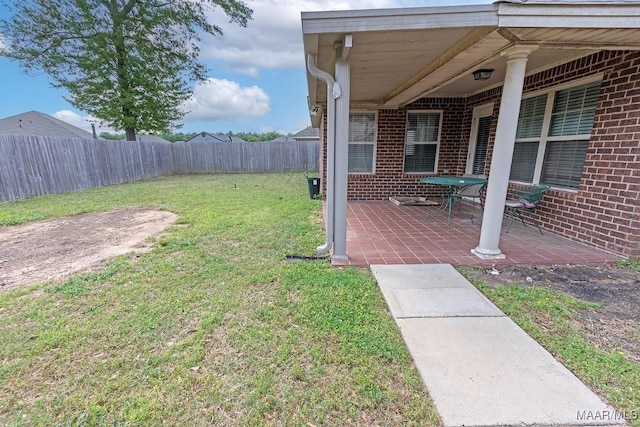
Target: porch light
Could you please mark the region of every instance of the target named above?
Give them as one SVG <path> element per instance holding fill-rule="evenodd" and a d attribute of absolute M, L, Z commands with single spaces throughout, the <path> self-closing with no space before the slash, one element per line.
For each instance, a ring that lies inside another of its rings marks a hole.
<path fill-rule="evenodd" d="M 490 79 L 492 74 L 494 70 L 492 69 L 480 69 L 473 72 L 473 74 L 474 80 L 478 81 L 482 81 Z"/>

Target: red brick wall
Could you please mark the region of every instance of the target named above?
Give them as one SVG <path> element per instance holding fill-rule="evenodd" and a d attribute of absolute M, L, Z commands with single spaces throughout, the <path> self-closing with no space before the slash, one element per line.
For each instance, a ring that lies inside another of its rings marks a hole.
<path fill-rule="evenodd" d="M 544 225 L 554 232 L 633 258 L 640 257 L 640 77 L 638 70 L 640 63 L 640 53 L 606 53 L 592 56 L 593 62 L 581 61 L 582 69 L 598 69 L 605 70 L 591 138 L 579 191 L 575 194 L 553 191 L 542 212 Z"/>
<path fill-rule="evenodd" d="M 546 194 L 537 212 L 538 217 L 543 227 L 555 233 L 632 258 L 640 258 L 640 54 L 632 52 L 613 52 L 609 51 L 591 55 L 525 78 L 524 93 L 553 87 L 576 79 L 598 74 L 603 74 L 600 97 L 579 190 L 575 192 L 552 190 Z M 495 101 L 491 141 L 495 133 L 501 93 L 501 87 L 469 98 L 468 108 Z M 487 162 L 488 169 L 493 151 L 493 143 L 490 144 Z M 470 120 L 466 125 L 470 127 Z"/>
<path fill-rule="evenodd" d="M 442 124 L 440 138 L 440 146 L 438 164 L 438 173 L 442 173 L 446 170 L 450 174 L 464 173 L 464 163 L 466 159 L 466 147 L 465 140 L 462 135 L 464 118 L 466 113 L 466 100 L 459 98 L 420 99 L 405 108 L 378 110 L 377 123 L 377 137 L 375 174 L 349 174 L 348 198 L 358 200 L 375 200 L 386 199 L 390 196 L 424 196 L 427 191 L 434 191 L 428 189 L 426 185 L 419 182 L 420 178 L 429 174 L 403 173 L 404 161 L 405 139 L 407 112 L 419 110 L 436 110 L 442 112 Z"/>

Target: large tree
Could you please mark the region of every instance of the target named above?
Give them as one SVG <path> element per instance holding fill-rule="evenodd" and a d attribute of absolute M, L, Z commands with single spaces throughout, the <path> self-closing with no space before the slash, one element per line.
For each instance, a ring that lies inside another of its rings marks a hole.
<path fill-rule="evenodd" d="M 201 37 L 206 33 L 216 36 L 223 35 L 220 27 L 207 21 L 207 12 L 222 10 L 230 20 L 244 27 L 251 18 L 252 10 L 239 0 L 17 0 L 13 1 L 1 0 L 11 13 L 11 18 L 0 20 L 0 30 L 7 46 L 3 54 L 18 61 L 26 72 L 43 71 L 51 76 L 55 86 L 66 89 L 69 94 L 68 101 L 74 106 L 98 118 L 113 128 L 125 130 L 128 140 L 135 140 L 136 131 L 160 132 L 172 129 L 176 120 L 183 117 L 182 104 L 191 94 L 193 83 L 206 79 L 206 67 L 198 60 Z"/>

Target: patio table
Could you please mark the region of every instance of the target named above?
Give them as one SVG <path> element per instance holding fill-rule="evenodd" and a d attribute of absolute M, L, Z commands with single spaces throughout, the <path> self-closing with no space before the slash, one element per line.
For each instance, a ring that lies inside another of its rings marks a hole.
<path fill-rule="evenodd" d="M 446 187 L 447 191 L 445 195 L 443 195 L 443 200 L 440 207 L 427 215 L 425 219 L 437 214 L 445 210 L 449 211 L 448 225 L 450 225 L 450 219 L 451 211 L 449 205 L 451 202 L 449 195 L 458 189 L 458 188 L 481 184 L 487 184 L 488 180 L 487 179 L 462 176 L 434 176 L 430 177 L 425 177 L 420 179 L 421 183 L 431 184 Z"/>

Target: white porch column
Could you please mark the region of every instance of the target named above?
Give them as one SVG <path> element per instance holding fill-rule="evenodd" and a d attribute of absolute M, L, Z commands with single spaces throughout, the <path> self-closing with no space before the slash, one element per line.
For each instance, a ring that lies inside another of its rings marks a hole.
<path fill-rule="evenodd" d="M 504 210 L 504 203 L 506 198 L 515 140 L 527 60 L 530 53 L 537 49 L 537 46 L 522 46 L 516 45 L 504 53 L 508 56 L 505 79 L 499 112 L 493 152 L 490 169 L 479 245 L 472 252 L 484 259 L 499 259 L 505 257 L 499 248 L 499 243 Z"/>
<path fill-rule="evenodd" d="M 332 260 L 340 261 L 344 261 L 348 260 L 346 249 L 347 217 L 347 193 L 348 171 L 348 148 L 349 126 L 350 82 L 350 68 L 349 63 L 338 58 L 335 65 L 335 79 L 342 89 L 342 95 L 336 101 L 335 119 L 336 123 L 335 141 L 336 145 L 335 150 L 335 180 L 334 231 L 335 229 Z"/>

